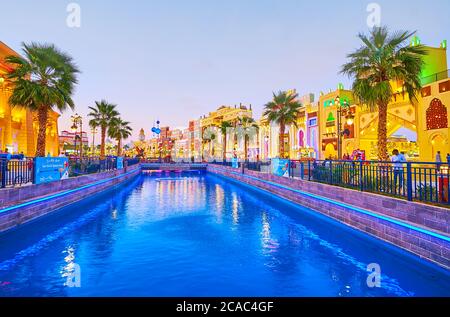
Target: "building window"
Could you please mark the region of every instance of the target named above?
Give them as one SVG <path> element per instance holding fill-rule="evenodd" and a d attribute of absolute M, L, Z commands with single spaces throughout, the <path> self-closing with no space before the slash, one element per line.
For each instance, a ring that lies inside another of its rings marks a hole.
<path fill-rule="evenodd" d="M 439 84 L 439 92 L 442 93 L 450 91 L 450 81 L 446 81 Z"/>
<path fill-rule="evenodd" d="M 422 97 L 427 97 L 431 95 L 431 86 L 426 86 L 428 87 L 424 87 L 421 92 Z"/>
<path fill-rule="evenodd" d="M 316 126 L 317 124 L 317 118 L 313 118 L 309 120 L 309 126 Z"/>
<path fill-rule="evenodd" d="M 427 130 L 431 130 L 438 129 L 447 128 L 448 126 L 447 110 L 445 105 L 443 105 L 441 101 L 436 98 L 432 100 L 432 101 L 426 112 Z"/>

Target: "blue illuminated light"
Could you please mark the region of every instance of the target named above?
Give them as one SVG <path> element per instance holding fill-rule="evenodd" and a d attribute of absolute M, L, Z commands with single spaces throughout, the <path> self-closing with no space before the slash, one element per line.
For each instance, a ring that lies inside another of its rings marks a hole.
<path fill-rule="evenodd" d="M 112 180 L 118 179 L 131 174 L 136 171 L 132 171 L 127 173 L 116 176 L 112 178 L 110 178 L 90 184 L 82 186 L 78 188 L 66 191 L 51 195 L 41 198 L 33 200 L 23 203 L 2 209 L 0 210 L 0 214 L 3 213 L 17 209 L 29 206 L 54 199 L 60 197 L 86 189 L 92 187 L 103 184 Z"/>
<path fill-rule="evenodd" d="M 307 197 L 309 197 L 332 204 L 338 206 L 346 208 L 359 213 L 363 214 L 395 224 L 402 227 L 422 233 L 445 241 L 450 243 L 450 237 L 445 236 L 438 233 L 415 226 L 390 217 L 381 215 L 373 212 L 331 199 L 321 196 L 313 194 L 298 190 L 276 183 L 269 181 L 264 180 L 251 176 L 234 172 L 229 172 L 238 176 L 242 176 L 268 184 L 273 186 L 291 191 Z"/>

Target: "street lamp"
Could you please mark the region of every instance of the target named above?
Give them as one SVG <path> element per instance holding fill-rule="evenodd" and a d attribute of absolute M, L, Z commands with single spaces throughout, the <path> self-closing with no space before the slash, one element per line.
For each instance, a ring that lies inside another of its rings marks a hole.
<path fill-rule="evenodd" d="M 75 152 L 76 150 L 76 133 L 78 126 L 80 129 L 80 152 L 79 150 L 80 159 L 82 159 L 83 152 L 82 154 L 83 148 L 83 134 L 82 121 L 82 117 L 76 113 L 76 114 L 71 116 L 71 119 L 73 123 L 72 127 L 72 131 L 76 132 L 75 133 Z"/>
<path fill-rule="evenodd" d="M 346 99 L 341 104 L 340 96 L 337 96 L 334 102 L 337 108 L 337 139 L 338 155 L 338 159 L 341 160 L 342 158 L 342 139 L 344 135 L 350 135 L 350 131 L 348 129 L 342 130 L 342 118 L 346 118 L 346 124 L 350 126 L 354 124 L 354 116 L 351 111 L 350 105 Z"/>
<path fill-rule="evenodd" d="M 92 127 L 91 129 L 92 137 L 92 156 L 95 156 L 95 134 L 97 133 L 97 129 L 96 127 Z"/>

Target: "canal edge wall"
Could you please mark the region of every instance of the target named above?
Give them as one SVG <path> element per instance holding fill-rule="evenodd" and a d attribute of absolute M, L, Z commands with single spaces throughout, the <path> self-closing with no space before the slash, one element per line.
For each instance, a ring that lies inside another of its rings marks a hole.
<path fill-rule="evenodd" d="M 0 233 L 7 231 L 44 216 L 56 211 L 61 208 L 113 187 L 133 178 L 141 173 L 141 166 L 137 164 L 124 169 L 86 175 L 54 182 L 36 185 L 32 185 L 16 188 L 11 188 L 0 190 Z"/>
<path fill-rule="evenodd" d="M 230 178 L 274 194 L 323 214 L 357 230 L 361 231 L 407 251 L 421 258 L 434 263 L 450 271 L 450 234 L 449 236 L 450 211 L 444 208 L 404 201 L 399 199 L 322 184 L 295 179 L 275 176 L 275 175 L 246 170 L 243 175 L 241 170 L 228 167 L 208 165 L 208 172 Z M 440 228 L 444 230 L 435 229 Z"/>

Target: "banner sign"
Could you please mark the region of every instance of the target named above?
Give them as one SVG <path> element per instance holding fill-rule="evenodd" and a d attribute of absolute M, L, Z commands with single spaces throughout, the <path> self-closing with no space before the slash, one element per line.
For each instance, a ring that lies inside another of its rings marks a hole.
<path fill-rule="evenodd" d="M 272 173 L 275 175 L 285 177 L 289 177 L 289 174 L 290 160 L 286 159 L 272 159 L 271 163 L 272 165 Z"/>
<path fill-rule="evenodd" d="M 237 168 L 235 169 L 239 168 L 239 162 L 238 158 L 232 158 L 232 168 Z"/>
<path fill-rule="evenodd" d="M 123 169 L 124 167 L 124 158 L 122 157 L 117 157 L 116 160 L 116 168 L 119 169 Z"/>
<path fill-rule="evenodd" d="M 68 179 L 69 175 L 69 163 L 68 158 L 60 157 L 35 157 L 35 184 L 39 184 L 52 182 L 57 181 L 64 179 Z"/>

